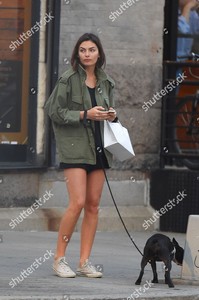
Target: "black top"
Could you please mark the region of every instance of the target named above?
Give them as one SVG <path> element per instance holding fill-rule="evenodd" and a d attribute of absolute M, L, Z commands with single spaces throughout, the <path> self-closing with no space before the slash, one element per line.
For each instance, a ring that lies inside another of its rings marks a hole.
<path fill-rule="evenodd" d="M 101 150 L 103 148 L 102 145 L 101 135 L 100 126 L 100 121 L 94 121 L 95 131 L 95 143 L 97 151 L 99 146 Z M 95 96 L 95 88 L 91 88 L 87 86 L 88 89 L 90 94 L 92 105 L 92 107 L 97 106 L 97 104 Z"/>

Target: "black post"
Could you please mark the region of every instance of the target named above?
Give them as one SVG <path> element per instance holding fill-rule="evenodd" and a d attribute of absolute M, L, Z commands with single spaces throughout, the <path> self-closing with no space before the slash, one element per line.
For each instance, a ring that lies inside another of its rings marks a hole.
<path fill-rule="evenodd" d="M 51 13 L 54 17 L 53 21 L 49 22 L 46 33 L 46 52 L 47 74 L 46 98 L 48 98 L 52 91 L 58 78 L 59 58 L 59 50 L 60 28 L 60 18 L 61 0 L 47 0 L 47 13 Z M 52 128 L 52 124 L 47 116 L 45 116 L 46 136 L 46 149 L 45 151 L 46 163 L 49 167 L 55 165 L 56 148 L 55 144 L 55 140 Z"/>

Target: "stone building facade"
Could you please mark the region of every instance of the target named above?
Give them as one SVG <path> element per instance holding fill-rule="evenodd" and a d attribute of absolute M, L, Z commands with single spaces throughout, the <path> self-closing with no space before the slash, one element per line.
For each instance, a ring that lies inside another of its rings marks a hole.
<path fill-rule="evenodd" d="M 115 160 L 112 169 L 107 172 L 114 192 L 117 197 L 117 201 L 131 229 L 142 229 L 141 225 L 144 219 L 152 213 L 149 202 L 150 171 L 159 167 L 161 115 L 161 103 L 157 101 L 146 113 L 143 108 L 143 104 L 151 99 L 162 87 L 162 77 L 164 10 L 164 0 L 129 0 L 122 2 L 118 0 L 103 0 L 99 1 L 89 0 L 82 1 L 78 0 L 65 0 L 60 2 L 59 71 L 56 76 L 61 75 L 69 66 L 70 57 L 75 43 L 78 37 L 85 32 L 92 32 L 100 36 L 107 58 L 106 72 L 115 80 L 116 86 L 114 95 L 117 113 L 122 124 L 128 128 L 133 144 L 135 152 L 135 157 L 122 163 Z M 41 209 L 39 213 L 32 214 L 31 228 L 49 228 L 49 222 L 40 224 L 34 220 L 49 218 L 59 218 L 67 202 L 67 197 L 63 173 L 57 168 L 58 158 L 56 155 L 55 164 L 44 168 L 30 169 L 25 170 L 19 167 L 3 168 L 0 172 L 0 186 L 2 193 L 0 199 L 0 203 L 3 213 L 13 217 L 17 214 L 9 207 L 15 207 L 19 212 L 22 207 L 28 207 L 44 194 L 46 190 L 51 190 L 54 195 Z M 49 75 L 46 60 L 46 27 L 40 31 L 39 44 L 37 116 L 36 151 L 38 155 L 44 156 L 46 145 L 46 133 L 49 125 L 44 115 L 43 106 L 48 94 L 46 87 L 46 79 Z M 101 229 L 121 228 L 115 220 L 111 199 L 105 186 L 101 204 L 102 210 L 101 220 L 107 219 L 107 214 L 113 217 L 113 221 L 106 226 L 101 221 Z M 42 0 L 40 8 L 40 19 L 45 15 L 47 7 L 46 1 Z M 3 219 L 3 228 L 7 228 L 7 221 Z M 28 223 L 26 219 L 23 226 L 28 229 Z M 133 223 L 132 218 L 138 218 L 138 223 Z M 9 187 L 12 181 L 12 189 Z"/>

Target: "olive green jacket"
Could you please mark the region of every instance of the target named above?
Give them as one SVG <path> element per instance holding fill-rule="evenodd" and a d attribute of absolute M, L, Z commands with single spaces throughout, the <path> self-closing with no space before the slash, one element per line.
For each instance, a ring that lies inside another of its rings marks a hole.
<path fill-rule="evenodd" d="M 71 68 L 64 73 L 59 79 L 53 91 L 45 105 L 45 109 L 47 113 L 52 121 L 60 161 L 66 163 L 81 163 L 96 164 L 96 159 L 95 142 L 91 128 L 88 126 L 84 127 L 83 122 L 80 118 L 80 111 L 87 110 L 93 107 L 92 106 L 90 95 L 85 83 L 86 77 L 86 72 L 80 64 L 77 71 L 75 71 Z M 103 70 L 98 68 L 96 72 L 97 78 L 97 82 L 95 90 L 96 101 L 98 106 L 102 106 L 107 109 L 110 107 L 114 107 L 113 98 L 113 94 L 114 82 Z M 104 150 L 106 157 L 110 166 L 112 161 L 112 156 L 108 151 Z M 100 122 L 102 141 L 103 143 L 103 122 Z M 87 125 L 91 125 L 94 129 L 94 124 L 92 120 L 87 120 Z"/>

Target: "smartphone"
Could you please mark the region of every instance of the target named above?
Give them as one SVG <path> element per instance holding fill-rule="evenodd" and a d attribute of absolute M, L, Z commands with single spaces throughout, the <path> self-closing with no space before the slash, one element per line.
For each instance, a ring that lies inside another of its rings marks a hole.
<path fill-rule="evenodd" d="M 115 110 L 113 109 L 111 109 L 106 112 L 108 113 L 115 113 Z"/>

